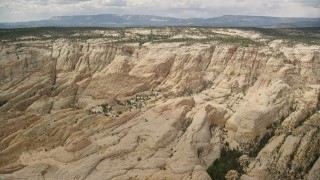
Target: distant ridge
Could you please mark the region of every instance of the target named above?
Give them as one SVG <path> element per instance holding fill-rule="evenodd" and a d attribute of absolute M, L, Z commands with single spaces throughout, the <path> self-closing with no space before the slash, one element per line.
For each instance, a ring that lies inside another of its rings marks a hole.
<path fill-rule="evenodd" d="M 288 27 L 320 27 L 320 18 L 301 18 L 297 17 L 293 18 L 289 17 L 279 17 L 257 16 L 231 15 L 227 15 L 211 18 L 197 18 L 181 19 L 177 18 L 148 15 L 127 15 L 105 14 L 100 14 L 98 15 L 88 15 L 66 16 L 56 16 L 46 20 L 24 22 L 6 23 L 0 23 L 0 28 L 17 28 L 40 27 L 140 27 L 163 26 L 199 26 L 222 27 L 259 27 L 270 28 L 279 27 L 283 28 Z"/>

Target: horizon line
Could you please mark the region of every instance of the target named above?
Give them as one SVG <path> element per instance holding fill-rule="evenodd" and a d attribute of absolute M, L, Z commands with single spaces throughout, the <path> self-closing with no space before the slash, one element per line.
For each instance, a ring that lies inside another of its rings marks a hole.
<path fill-rule="evenodd" d="M 47 19 L 43 19 L 26 21 L 16 21 L 4 22 L 0 22 L 1 24 L 14 23 L 26 23 L 30 22 L 43 21 L 50 20 L 55 17 L 67 17 L 86 16 L 94 16 L 105 15 L 109 15 L 128 16 L 153 16 L 167 18 L 182 19 L 186 20 L 191 19 L 209 19 L 227 16 L 238 16 L 257 17 L 262 17 L 281 18 L 294 18 L 313 19 L 320 19 L 320 15 L 319 17 L 302 17 L 296 16 L 298 17 L 290 16 L 275 16 L 257 15 L 247 15 L 233 14 L 229 14 L 217 16 L 209 17 L 199 17 L 181 18 L 168 16 L 164 16 L 147 14 L 120 14 L 106 13 L 104 14 L 98 14 L 80 15 L 82 14 L 74 15 L 61 15 L 53 16 Z"/>

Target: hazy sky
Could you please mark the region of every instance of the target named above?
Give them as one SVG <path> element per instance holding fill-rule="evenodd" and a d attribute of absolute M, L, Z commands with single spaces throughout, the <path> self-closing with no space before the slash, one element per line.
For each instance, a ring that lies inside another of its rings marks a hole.
<path fill-rule="evenodd" d="M 292 17 L 320 17 L 320 0 L 0 0 L 0 22 L 27 21 L 34 20 L 47 19 L 54 16 L 71 15 L 110 14 L 142 14 L 167 16 L 183 18 L 196 17 L 213 17 L 223 15 L 254 15 L 269 16 Z"/>

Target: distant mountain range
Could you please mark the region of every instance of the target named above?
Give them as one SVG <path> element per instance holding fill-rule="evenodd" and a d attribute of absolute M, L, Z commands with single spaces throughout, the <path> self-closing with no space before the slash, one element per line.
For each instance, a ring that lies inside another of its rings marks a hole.
<path fill-rule="evenodd" d="M 320 27 L 320 18 L 295 18 L 279 17 L 257 16 L 229 15 L 211 18 L 194 18 L 184 19 L 147 15 L 126 15 L 104 14 L 98 15 L 88 15 L 66 16 L 58 16 L 45 20 L 24 22 L 6 23 L 0 23 L 0 28 L 17 28 L 40 27 L 137 27 L 144 26 L 142 27 L 157 26 L 200 26 L 223 27 L 263 27 L 267 28 L 286 27 Z"/>

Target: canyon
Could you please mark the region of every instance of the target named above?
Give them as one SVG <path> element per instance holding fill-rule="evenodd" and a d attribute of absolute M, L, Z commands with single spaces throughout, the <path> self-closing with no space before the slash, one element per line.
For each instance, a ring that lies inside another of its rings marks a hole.
<path fill-rule="evenodd" d="M 320 172 L 320 45 L 316 43 L 308 43 L 274 37 L 255 29 L 219 28 L 182 28 L 129 28 L 124 30 L 87 30 L 68 37 L 51 38 L 52 34 L 46 35 L 47 38 L 28 35 L 10 40 L 1 41 L 0 60 L 0 179 L 177 179 L 211 179 L 212 175 L 207 169 L 222 155 L 223 150 L 233 149 L 241 154 L 238 160 L 243 172 L 239 172 L 234 169 L 227 169 L 226 179 L 319 179 Z M 319 32 L 314 34 L 319 38 Z"/>

